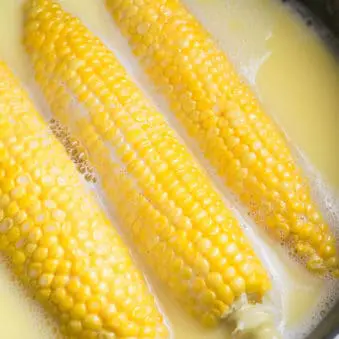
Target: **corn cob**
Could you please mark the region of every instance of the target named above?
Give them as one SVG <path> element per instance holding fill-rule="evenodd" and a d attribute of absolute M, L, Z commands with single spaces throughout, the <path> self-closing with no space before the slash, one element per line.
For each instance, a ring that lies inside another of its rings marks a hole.
<path fill-rule="evenodd" d="M 55 2 L 46 0 L 32 0 L 25 10 L 25 46 L 34 66 L 36 79 L 42 89 L 55 117 L 70 128 L 73 134 L 87 149 L 90 160 L 100 177 L 100 183 L 109 200 L 115 207 L 124 227 L 147 262 L 185 307 L 205 324 L 214 324 L 228 313 L 240 296 L 247 295 L 250 301 L 260 301 L 270 286 L 269 278 L 233 215 L 226 207 L 208 179 L 187 150 L 179 141 L 164 119 L 146 99 L 141 91 L 137 88 L 113 54 L 74 17 L 67 13 Z"/>
<path fill-rule="evenodd" d="M 166 336 L 166 329 L 159 314 L 143 278 L 134 265 L 128 251 L 95 202 L 92 194 L 86 192 L 76 170 L 62 146 L 51 134 L 29 100 L 28 96 L 22 91 L 6 65 L 0 61 L 0 246 L 0 250 L 9 258 L 14 271 L 24 284 L 28 286 L 33 294 L 59 322 L 63 333 L 71 338 L 113 338 L 120 337 L 157 338 Z"/>
<path fill-rule="evenodd" d="M 201 25 L 178 0 L 145 0 L 141 2 L 134 0 L 106 0 L 107 5 L 123 34 L 127 37 L 135 55 L 139 58 L 146 71 L 168 100 L 173 111 L 186 128 L 187 132 L 197 140 L 204 154 L 216 168 L 231 190 L 248 209 L 249 213 L 259 225 L 263 226 L 272 236 L 288 246 L 291 254 L 304 263 L 309 270 L 318 274 L 339 276 L 338 256 L 334 237 L 322 217 L 311 197 L 309 185 L 294 160 L 283 135 L 261 108 L 259 103 L 252 92 L 236 73 L 228 59 Z"/>

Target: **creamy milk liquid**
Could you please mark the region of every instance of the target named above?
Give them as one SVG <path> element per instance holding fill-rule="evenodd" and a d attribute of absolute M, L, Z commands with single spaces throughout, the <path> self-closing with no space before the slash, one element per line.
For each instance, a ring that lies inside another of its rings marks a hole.
<path fill-rule="evenodd" d="M 246 78 L 261 100 L 265 108 L 284 129 L 296 154 L 311 178 L 315 193 L 330 223 L 338 225 L 338 212 L 339 172 L 338 148 L 339 144 L 339 65 L 330 50 L 314 32 L 287 6 L 276 0 L 185 0 L 185 2 L 216 38 L 221 47 L 227 52 L 241 74 Z M 273 289 L 264 302 L 271 306 L 285 338 L 303 338 L 321 319 L 337 297 L 335 292 L 339 290 L 339 285 L 329 281 L 322 281 L 311 276 L 299 265 L 287 257 L 286 251 L 270 240 L 250 222 L 238 216 L 273 278 Z M 103 5 L 103 1 L 83 0 L 60 0 L 64 7 L 81 18 L 87 26 L 110 46 L 135 79 L 166 116 L 204 165 L 220 188 L 220 181 L 203 158 L 193 141 L 188 138 L 168 110 L 163 99 L 159 98 L 128 49 L 126 42 L 121 36 Z M 0 339 L 53 338 L 55 331 L 50 319 L 43 312 L 13 281 L 3 262 L 0 266 Z M 26 55 L 21 45 L 21 0 L 0 0 L 0 57 L 7 62 L 31 92 L 40 108 L 45 106 L 36 88 Z M 228 329 L 226 323 L 213 330 L 202 328 L 179 307 L 178 303 L 172 300 L 169 293 L 147 271 L 147 277 L 170 326 L 173 339 L 216 339 L 227 338 Z M 226 189 L 220 189 L 227 199 L 232 199 Z"/>

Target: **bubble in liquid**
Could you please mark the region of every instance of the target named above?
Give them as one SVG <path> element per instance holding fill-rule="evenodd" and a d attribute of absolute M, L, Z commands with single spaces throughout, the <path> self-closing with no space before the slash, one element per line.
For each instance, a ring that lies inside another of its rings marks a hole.
<path fill-rule="evenodd" d="M 49 127 L 52 132 L 55 136 L 62 144 L 66 150 L 72 161 L 75 165 L 78 171 L 84 178 L 88 182 L 93 183 L 97 183 L 97 178 L 95 174 L 95 171 L 89 160 L 85 149 L 78 140 L 73 137 L 70 132 L 68 128 L 59 121 L 55 119 L 51 119 L 49 123 Z"/>

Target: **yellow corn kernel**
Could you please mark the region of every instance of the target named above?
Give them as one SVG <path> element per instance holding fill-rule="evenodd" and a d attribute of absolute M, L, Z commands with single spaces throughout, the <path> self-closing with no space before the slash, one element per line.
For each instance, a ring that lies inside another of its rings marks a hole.
<path fill-rule="evenodd" d="M 197 140 L 203 153 L 217 169 L 227 185 L 239 198 L 247 208 L 255 221 L 268 230 L 271 235 L 291 247 L 293 253 L 313 272 L 339 276 L 339 260 L 335 248 L 335 240 L 328 228 L 324 228 L 324 222 L 312 199 L 306 178 L 302 178 L 301 171 L 293 158 L 283 134 L 263 111 L 257 99 L 249 88 L 236 73 L 227 57 L 221 50 L 202 26 L 179 0 L 145 0 L 141 3 L 137 0 L 106 0 L 107 6 L 122 32 L 127 38 L 135 55 L 139 58 L 147 73 L 167 98 L 173 111 L 191 136 Z M 310 264 L 314 255 L 317 257 L 317 265 Z M 327 251 L 321 250 L 324 245 L 331 250 Z M 307 251 L 299 250 L 307 247 Z"/>
<path fill-rule="evenodd" d="M 249 299 L 260 300 L 270 286 L 269 278 L 233 215 L 226 207 L 208 179 L 164 119 L 146 99 L 130 78 L 113 54 L 75 18 L 63 11 L 61 7 L 52 1 L 31 1 L 25 12 L 25 46 L 34 66 L 36 77 L 57 119 L 70 128 L 74 136 L 86 147 L 91 162 L 99 175 L 100 182 L 109 200 L 115 208 L 128 234 L 153 270 L 172 291 L 186 308 L 208 324 L 215 323 L 227 313 L 232 302 L 250 289 Z M 239 269 L 245 265 L 252 267 L 252 281 L 249 286 Z M 221 273 L 230 265 L 235 265 L 234 279 L 225 280 Z M 148 317 L 151 308 L 142 307 L 132 310 L 137 317 Z M 210 276 L 220 274 L 220 285 L 209 284 Z M 111 292 L 118 298 L 122 292 L 112 287 Z M 41 45 L 39 41 L 49 42 Z M 227 253 L 228 248 L 235 249 Z M 51 50 L 44 46 L 52 46 Z M 224 260 L 227 256 L 226 266 Z"/>
<path fill-rule="evenodd" d="M 143 278 L 134 265 L 128 251 L 96 203 L 92 195 L 84 188 L 73 164 L 68 158 L 64 149 L 50 133 L 39 115 L 35 110 L 28 97 L 21 89 L 5 64 L 0 61 L 0 148 L 4 147 L 6 152 L 0 154 L 0 172 L 4 172 L 5 176 L 0 176 L 0 201 L 7 202 L 0 207 L 0 248 L 3 254 L 9 257 L 19 278 L 28 285 L 34 297 L 41 302 L 47 310 L 56 309 L 55 315 L 66 335 L 77 333 L 77 338 L 85 338 L 85 331 L 91 337 L 104 337 L 111 335 L 122 337 L 130 336 L 143 338 L 142 333 L 147 329 L 151 335 L 146 338 L 166 337 L 166 330 Z M 117 313 L 127 317 L 122 323 L 116 317 L 113 327 L 111 318 L 104 316 L 106 309 L 115 306 Z M 151 309 L 146 318 L 134 317 L 131 306 Z M 119 296 L 110 294 L 108 289 L 96 289 L 102 283 L 120 290 Z M 97 307 L 83 308 L 82 300 L 88 301 L 101 299 Z M 95 243 L 95 248 L 86 247 L 86 243 L 78 240 L 81 233 L 87 233 L 86 241 Z M 8 181 L 13 185 L 10 195 L 4 194 L 3 186 L 8 187 Z M 69 202 L 65 203 L 58 198 L 66 191 Z M 76 270 L 78 262 L 86 262 L 81 270 Z M 100 280 L 100 284 L 92 279 L 95 274 Z M 75 211 L 82 212 L 74 219 Z M 32 185 L 40 188 L 30 190 Z M 37 148 L 29 147 L 36 143 Z M 39 171 L 39 177 L 34 176 Z M 62 178 L 62 184 L 57 183 Z M 48 182 L 53 182 L 52 188 Z M 30 164 L 25 163 L 26 158 Z M 98 232 L 102 235 L 99 239 Z"/>

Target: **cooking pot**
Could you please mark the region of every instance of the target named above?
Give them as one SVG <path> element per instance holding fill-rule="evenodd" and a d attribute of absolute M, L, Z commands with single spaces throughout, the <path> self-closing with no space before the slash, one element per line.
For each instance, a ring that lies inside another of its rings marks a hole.
<path fill-rule="evenodd" d="M 337 54 L 339 59 L 339 0 L 299 0 L 297 7 L 298 12 L 307 20 L 308 24 L 312 24 L 312 21 L 308 20 L 310 16 L 314 18 L 315 25 L 324 25 L 328 30 L 327 34 L 332 35 L 331 40 L 333 45 L 333 35 L 334 37 L 334 50 Z M 339 339 L 339 300 L 337 303 L 323 320 L 307 338 L 308 339 Z"/>

